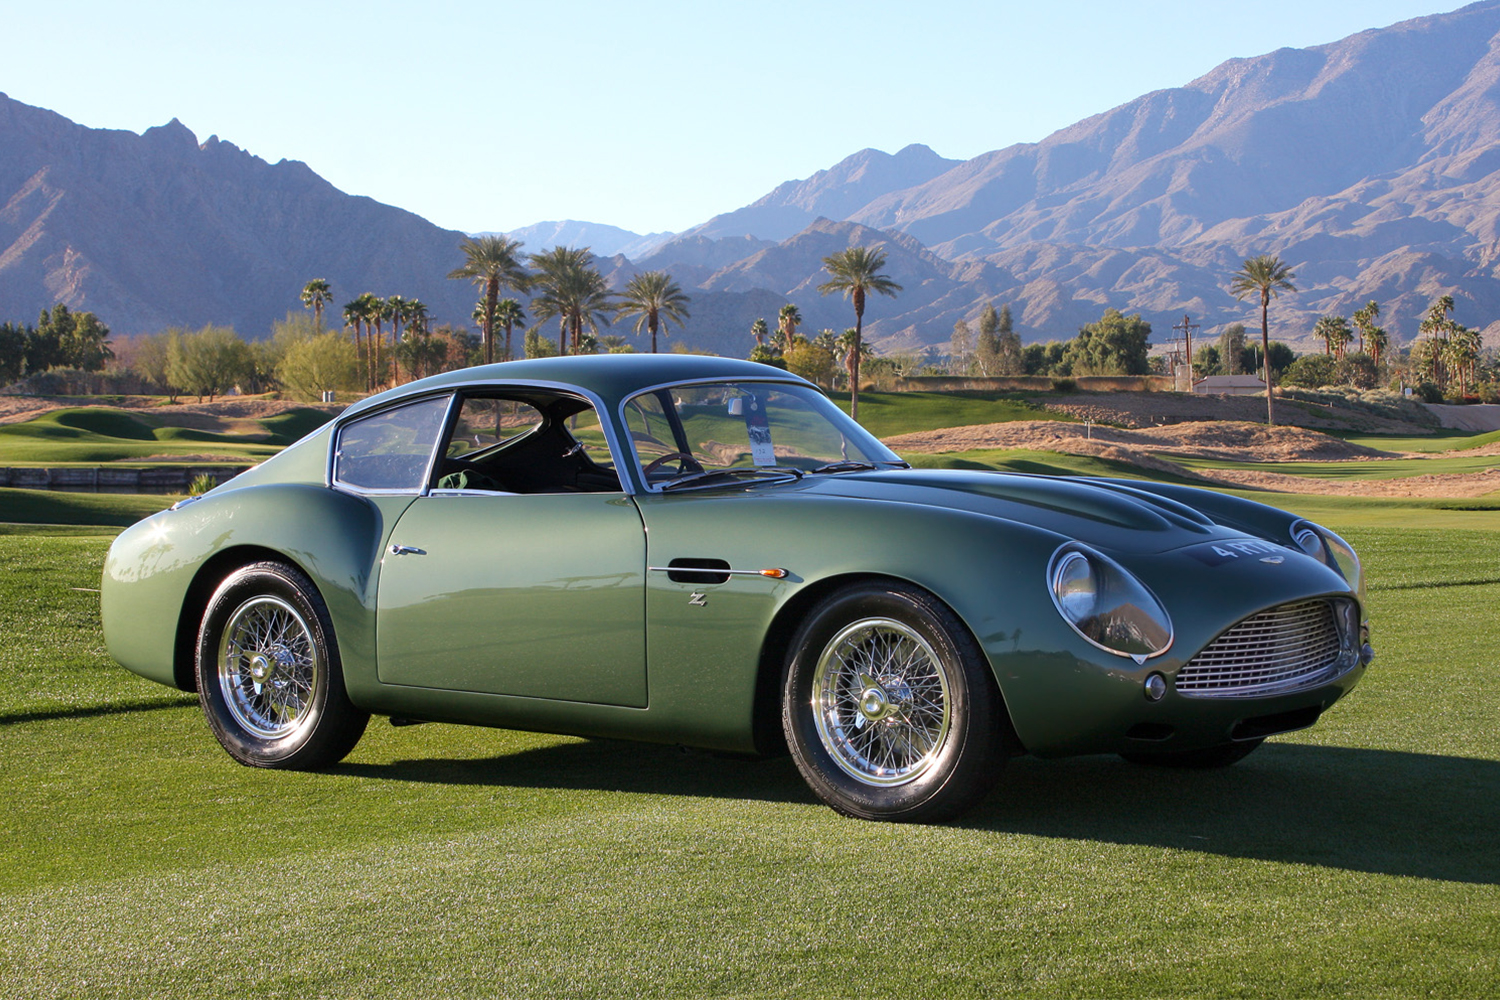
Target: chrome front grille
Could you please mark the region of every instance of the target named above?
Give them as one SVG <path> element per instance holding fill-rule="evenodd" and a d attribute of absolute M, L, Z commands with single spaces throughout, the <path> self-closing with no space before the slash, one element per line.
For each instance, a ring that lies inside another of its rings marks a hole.
<path fill-rule="evenodd" d="M 1252 616 L 1228 629 L 1178 671 L 1174 686 L 1181 695 L 1199 697 L 1257 697 L 1328 680 L 1352 665 L 1351 642 L 1341 639 L 1340 618 L 1352 618 L 1352 602 L 1317 599 L 1284 604 Z"/>

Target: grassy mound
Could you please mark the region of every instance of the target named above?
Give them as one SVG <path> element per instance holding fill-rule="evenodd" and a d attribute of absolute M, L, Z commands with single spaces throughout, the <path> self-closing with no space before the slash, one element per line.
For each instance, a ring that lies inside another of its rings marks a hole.
<path fill-rule="evenodd" d="M 125 527 L 171 505 L 178 497 L 166 495 L 149 495 L 71 492 L 0 488 L 0 523 L 36 525 L 84 525 Z"/>
<path fill-rule="evenodd" d="M 213 456 L 252 464 L 264 460 L 298 437 L 300 428 L 318 426 L 328 416 L 316 411 L 292 411 L 253 424 L 254 434 L 224 434 L 169 424 L 170 416 L 98 407 L 82 407 L 55 410 L 16 424 L 0 425 L 0 464 L 32 464 L 103 463 L 175 456 Z"/>

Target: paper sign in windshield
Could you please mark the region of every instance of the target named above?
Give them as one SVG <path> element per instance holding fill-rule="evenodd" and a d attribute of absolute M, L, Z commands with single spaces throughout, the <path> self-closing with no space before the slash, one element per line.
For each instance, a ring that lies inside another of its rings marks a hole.
<path fill-rule="evenodd" d="M 751 398 L 748 402 L 748 411 L 745 418 L 748 437 L 751 448 L 751 455 L 753 463 L 758 466 L 771 466 L 776 464 L 770 429 L 765 410 L 759 399 Z"/>

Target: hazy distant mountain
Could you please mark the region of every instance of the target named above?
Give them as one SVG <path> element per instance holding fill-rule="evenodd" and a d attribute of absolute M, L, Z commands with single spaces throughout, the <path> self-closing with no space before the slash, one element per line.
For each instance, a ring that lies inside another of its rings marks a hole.
<path fill-rule="evenodd" d="M 799 181 L 787 181 L 751 205 L 715 217 L 684 232 L 678 239 L 738 237 L 746 236 L 777 242 L 795 235 L 819 217 L 845 219 L 879 196 L 917 186 L 958 165 L 961 161 L 945 159 L 924 145 L 910 144 L 893 155 L 867 148 L 846 158 L 834 166 Z"/>
<path fill-rule="evenodd" d="M 526 253 L 539 253 L 557 246 L 588 247 L 597 255 L 607 257 L 622 254 L 633 259 L 647 255 L 674 236 L 670 231 L 643 235 L 609 225 L 571 220 L 541 222 L 505 233 L 508 237 L 522 241 Z"/>
<path fill-rule="evenodd" d="M 406 211 L 340 192 L 298 161 L 270 164 L 214 136 L 202 144 L 177 119 L 139 135 L 126 131 L 91 129 L 0 95 L 0 319 L 33 322 L 40 310 L 58 301 L 97 312 L 116 333 L 155 331 L 170 325 L 231 324 L 247 338 L 267 336 L 272 321 L 301 306 L 297 296 L 307 280 L 322 277 L 332 284 L 336 307 L 364 291 L 421 298 L 436 318 L 466 322 L 474 300 L 473 288 L 444 277 L 458 262 L 461 233 L 443 230 Z"/>

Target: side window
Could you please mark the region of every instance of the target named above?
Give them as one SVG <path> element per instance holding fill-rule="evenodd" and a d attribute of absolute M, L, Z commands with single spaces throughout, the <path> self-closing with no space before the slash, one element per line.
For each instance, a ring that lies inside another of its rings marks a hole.
<path fill-rule="evenodd" d="M 334 468 L 334 480 L 341 484 L 366 490 L 416 492 L 422 489 L 426 472 L 443 425 L 450 398 L 442 395 L 352 421 L 340 430 Z"/>
<path fill-rule="evenodd" d="M 465 458 L 511 440 L 540 426 L 543 420 L 541 413 L 530 404 L 517 400 L 481 398 L 466 398 L 463 402 L 455 428 L 446 448 L 445 457 L 451 459 Z"/>
<path fill-rule="evenodd" d="M 477 491 L 504 494 L 534 494 L 580 492 L 619 492 L 621 488 L 603 427 L 594 408 L 579 397 L 528 387 L 514 389 L 514 395 L 500 395 L 506 389 L 496 386 L 495 395 L 476 395 L 464 397 L 449 437 L 445 441 L 434 473 L 433 494 L 439 496 Z"/>

